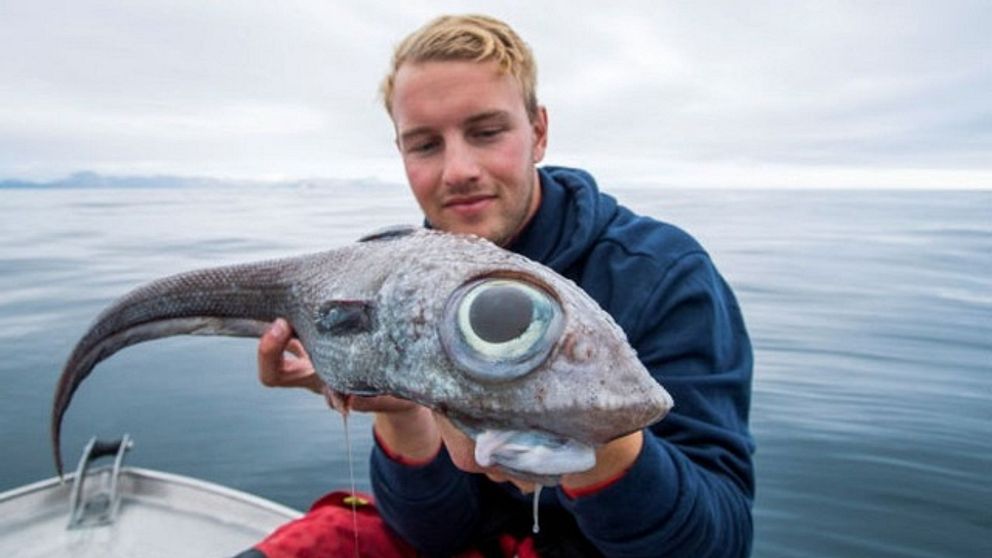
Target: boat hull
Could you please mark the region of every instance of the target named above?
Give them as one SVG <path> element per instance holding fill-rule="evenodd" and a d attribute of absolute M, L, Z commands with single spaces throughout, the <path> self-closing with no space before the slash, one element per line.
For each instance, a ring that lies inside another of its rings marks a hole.
<path fill-rule="evenodd" d="M 118 478 L 121 503 L 113 524 L 67 529 L 73 476 L 68 474 L 64 484 L 55 477 L 0 494 L 0 556 L 16 556 L 28 558 L 67 557 L 78 558 L 117 556 L 139 558 L 157 556 L 233 556 L 257 543 L 282 524 L 301 516 L 300 512 L 253 495 L 197 479 L 143 468 L 123 467 Z M 89 475 L 99 475 L 103 467 L 92 470 Z"/>

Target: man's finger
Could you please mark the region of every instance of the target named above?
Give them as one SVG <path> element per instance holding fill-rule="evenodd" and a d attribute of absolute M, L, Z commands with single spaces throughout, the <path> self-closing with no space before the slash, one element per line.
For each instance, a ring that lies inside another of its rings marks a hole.
<path fill-rule="evenodd" d="M 267 386 L 273 386 L 278 384 L 278 378 L 283 362 L 283 355 L 289 335 L 289 328 L 285 320 L 277 319 L 261 337 L 259 341 L 257 358 L 258 362 L 260 382 Z"/>
<path fill-rule="evenodd" d="M 298 338 L 294 337 L 289 340 L 289 341 L 285 348 L 285 350 L 297 357 L 302 358 L 307 358 L 308 356 L 302 344 Z"/>

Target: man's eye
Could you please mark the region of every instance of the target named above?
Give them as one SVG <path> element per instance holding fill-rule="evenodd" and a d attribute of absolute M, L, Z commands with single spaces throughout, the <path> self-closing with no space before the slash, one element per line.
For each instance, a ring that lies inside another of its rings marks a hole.
<path fill-rule="evenodd" d="M 503 128 L 486 128 L 478 130 L 473 134 L 477 137 L 483 139 L 488 139 L 493 138 L 497 136 L 502 132 L 503 132 Z"/>
<path fill-rule="evenodd" d="M 411 144 L 408 149 L 409 152 L 414 153 L 421 154 L 428 153 L 436 149 L 439 143 L 435 141 L 428 141 L 426 142 L 422 142 Z"/>

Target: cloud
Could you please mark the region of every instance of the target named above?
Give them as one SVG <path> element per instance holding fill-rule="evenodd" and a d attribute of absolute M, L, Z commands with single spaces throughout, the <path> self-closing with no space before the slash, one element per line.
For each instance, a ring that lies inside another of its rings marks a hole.
<path fill-rule="evenodd" d="M 373 176 L 402 179 L 393 149 L 391 127 L 375 94 L 395 42 L 439 12 L 488 11 L 511 22 L 532 46 L 539 61 L 539 93 L 552 115 L 550 162 L 574 162 L 617 176 L 640 175 L 699 183 L 752 185 L 745 172 L 771 183 L 839 181 L 849 184 L 918 184 L 925 179 L 992 186 L 992 107 L 986 91 L 992 90 L 992 38 L 981 26 L 992 14 L 985 2 L 903 3 L 624 2 L 604 9 L 600 2 L 507 2 L 492 10 L 483 2 L 340 2 L 294 0 L 280 3 L 163 1 L 124 2 L 17 0 L 0 5 L 0 42 L 13 56 L 0 57 L 0 177 L 49 178 L 81 169 L 239 176 Z"/>

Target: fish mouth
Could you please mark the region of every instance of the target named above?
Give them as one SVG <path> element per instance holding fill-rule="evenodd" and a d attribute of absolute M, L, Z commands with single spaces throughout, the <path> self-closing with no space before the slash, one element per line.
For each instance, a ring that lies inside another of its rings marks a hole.
<path fill-rule="evenodd" d="M 544 486 L 550 486 L 558 484 L 562 475 L 587 471 L 593 468 L 596 463 L 594 446 L 569 438 L 535 430 L 482 429 L 470 427 L 454 419 L 452 423 L 475 442 L 474 458 L 477 464 L 484 468 L 497 468 L 512 477 Z"/>

